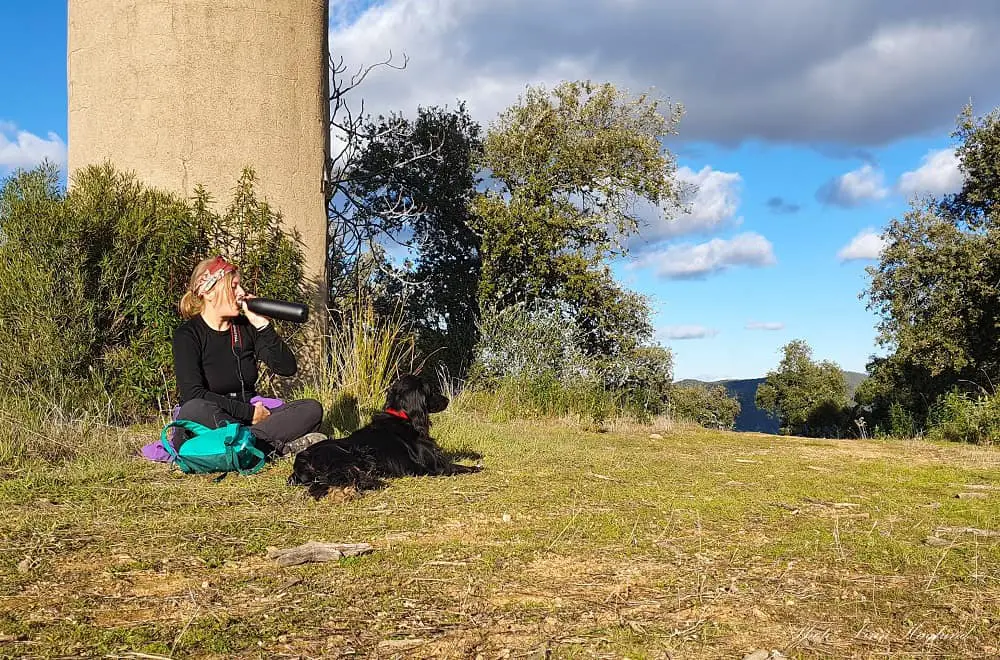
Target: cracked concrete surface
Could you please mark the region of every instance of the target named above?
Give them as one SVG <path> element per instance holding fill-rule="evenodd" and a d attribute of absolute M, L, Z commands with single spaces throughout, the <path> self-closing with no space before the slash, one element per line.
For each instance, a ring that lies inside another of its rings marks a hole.
<path fill-rule="evenodd" d="M 69 170 L 109 160 L 121 169 L 132 170 L 147 184 L 189 195 L 199 182 L 221 203 L 226 203 L 244 165 L 256 169 L 263 195 L 303 237 L 309 275 L 319 281 L 324 259 L 326 218 L 322 182 L 326 143 L 324 82 L 327 71 L 325 0 L 69 0 L 68 80 L 69 84 Z"/>

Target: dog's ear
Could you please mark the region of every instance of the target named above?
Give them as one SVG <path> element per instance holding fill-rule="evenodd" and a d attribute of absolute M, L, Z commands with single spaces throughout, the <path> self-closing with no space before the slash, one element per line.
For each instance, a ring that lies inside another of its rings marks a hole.
<path fill-rule="evenodd" d="M 399 379 L 393 384 L 388 393 L 386 406 L 400 410 L 406 413 L 412 424 L 422 436 L 428 436 L 430 425 L 428 414 L 428 390 L 422 379 L 411 374 L 407 374 Z"/>
<path fill-rule="evenodd" d="M 397 379 L 390 387 L 387 393 L 385 407 L 403 410 L 408 413 L 407 404 L 413 405 L 413 394 L 421 392 L 422 380 L 411 374 L 407 374 Z"/>

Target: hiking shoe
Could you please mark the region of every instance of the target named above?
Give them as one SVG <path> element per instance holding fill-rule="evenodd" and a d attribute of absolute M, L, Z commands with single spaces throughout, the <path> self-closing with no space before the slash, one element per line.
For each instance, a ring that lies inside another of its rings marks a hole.
<path fill-rule="evenodd" d="M 328 438 L 325 434 L 317 432 L 313 432 L 300 437 L 290 442 L 282 448 L 281 455 L 284 456 L 294 455 Z"/>

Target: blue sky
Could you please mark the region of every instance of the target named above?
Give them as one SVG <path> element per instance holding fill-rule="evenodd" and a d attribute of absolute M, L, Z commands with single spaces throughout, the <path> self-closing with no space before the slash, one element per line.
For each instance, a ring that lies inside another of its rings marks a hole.
<path fill-rule="evenodd" d="M 608 80 L 636 92 L 648 89 L 685 105 L 686 113 L 668 147 L 678 155 L 679 178 L 700 188 L 688 201 L 688 214 L 667 218 L 652 215 L 632 258 L 613 265 L 621 282 L 653 298 L 658 338 L 675 352 L 677 378 L 757 377 L 776 365 L 781 345 L 794 338 L 806 339 L 818 358 L 834 360 L 846 369 L 861 370 L 874 350 L 875 318 L 857 296 L 866 286 L 865 269 L 879 252 L 879 229 L 906 209 L 908 196 L 923 192 L 942 194 L 961 184 L 948 136 L 963 103 L 971 99 L 980 114 L 1000 105 L 1000 46 L 994 37 L 1000 24 L 1000 3 L 984 0 L 956 0 L 949 4 L 927 0 L 774 0 L 765 4 L 726 0 L 509 0 L 503 3 L 477 3 L 460 0 L 332 0 L 331 49 L 353 67 L 383 59 L 389 50 L 409 56 L 406 71 L 376 71 L 362 89 L 368 111 L 414 111 L 418 105 L 467 103 L 475 118 L 486 126 L 530 84 L 553 85 L 564 79 Z M 46 157 L 66 163 L 66 0 L 0 3 L 0 57 L 5 79 L 0 98 L 0 176 Z"/>

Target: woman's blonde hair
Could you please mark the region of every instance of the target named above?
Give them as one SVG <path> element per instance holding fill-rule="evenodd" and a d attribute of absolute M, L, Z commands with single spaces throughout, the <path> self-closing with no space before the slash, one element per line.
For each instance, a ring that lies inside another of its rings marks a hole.
<path fill-rule="evenodd" d="M 189 280 L 188 287 L 178 305 L 179 314 L 186 320 L 193 318 L 203 311 L 205 304 L 204 297 L 197 292 L 203 277 L 211 265 L 216 261 L 217 257 L 210 257 L 199 262 L 194 269 Z M 232 285 L 233 278 L 239 271 L 227 272 L 221 281 L 223 294 L 235 304 L 235 295 Z"/>

